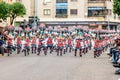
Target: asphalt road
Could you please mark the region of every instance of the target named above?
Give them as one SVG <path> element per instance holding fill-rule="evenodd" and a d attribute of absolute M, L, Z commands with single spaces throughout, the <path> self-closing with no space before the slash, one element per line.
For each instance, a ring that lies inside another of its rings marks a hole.
<path fill-rule="evenodd" d="M 46 56 L 45 56 L 42 54 L 39 56 L 32 54 L 28 56 L 24 56 L 24 54 L 23 53 L 18 55 L 14 54 L 9 57 L 6 54 L 3 58 L 0 54 L 0 80 L 118 80 L 120 77 L 119 75 L 115 75 L 114 72 L 116 69 L 113 67 L 112 66 L 108 57 L 105 52 L 103 55 L 98 58 L 95 59 L 94 60 L 92 51 L 90 51 L 90 52 L 86 54 L 81 58 L 79 56 L 75 57 L 74 58 L 74 53 L 68 53 L 62 56 L 56 56 L 56 53 L 49 54 Z"/>

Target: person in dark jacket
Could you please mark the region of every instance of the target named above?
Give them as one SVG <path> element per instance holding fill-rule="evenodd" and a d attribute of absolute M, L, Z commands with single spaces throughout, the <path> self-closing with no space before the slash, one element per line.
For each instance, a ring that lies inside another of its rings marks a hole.
<path fill-rule="evenodd" d="M 4 55 L 4 48 L 3 47 L 4 41 L 0 36 L 0 55 L 1 53 L 3 57 Z"/>

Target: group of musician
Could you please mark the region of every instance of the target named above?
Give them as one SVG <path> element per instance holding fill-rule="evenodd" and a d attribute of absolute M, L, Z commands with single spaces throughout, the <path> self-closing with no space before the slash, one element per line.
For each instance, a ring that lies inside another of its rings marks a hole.
<path fill-rule="evenodd" d="M 24 52 L 27 48 L 28 52 L 28 53 L 32 53 L 38 55 L 42 54 L 47 55 L 48 53 L 53 54 L 51 53 L 56 53 L 57 56 L 62 56 L 64 54 L 69 53 L 73 53 L 74 56 L 78 56 L 78 54 L 81 58 L 83 55 L 84 54 L 88 53 L 91 49 L 95 51 L 93 51 L 94 58 L 99 57 L 103 52 L 107 50 L 108 47 L 113 46 L 114 46 L 114 41 L 115 35 L 109 35 L 111 36 L 105 35 L 105 34 L 99 37 L 99 39 L 95 36 L 92 35 L 92 33 L 83 33 L 80 35 L 74 32 L 69 33 L 65 33 L 59 32 L 61 33 L 55 32 L 50 32 L 50 34 L 47 30 L 44 34 L 38 33 L 37 31 L 35 32 L 26 33 L 22 32 L 20 35 L 19 33 L 15 34 L 11 34 L 11 32 L 7 32 L 6 34 L 7 36 L 7 40 L 5 40 L 3 45 L 1 45 L 4 49 L 5 50 L 9 48 L 12 48 L 9 50 L 11 50 L 10 54 L 15 53 L 17 51 L 18 54 Z M 5 52 L 7 53 L 8 51 L 0 51 L 3 52 L 2 55 L 3 57 L 4 55 Z"/>

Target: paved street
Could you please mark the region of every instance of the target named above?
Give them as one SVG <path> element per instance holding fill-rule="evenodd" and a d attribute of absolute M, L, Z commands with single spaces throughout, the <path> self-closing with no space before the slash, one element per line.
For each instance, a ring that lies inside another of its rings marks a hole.
<path fill-rule="evenodd" d="M 34 55 L 26 56 L 26 57 L 22 54 L 17 55 L 15 54 L 8 57 L 5 55 L 4 57 L 0 56 L 0 80 L 118 80 L 120 77 L 119 75 L 115 75 L 114 72 L 116 70 L 112 65 L 109 60 L 108 56 L 105 54 L 104 53 L 101 57 L 94 59 L 93 56 L 92 52 L 88 52 L 90 53 L 83 55 L 83 56 L 81 59 L 79 56 L 75 57 L 73 55 L 75 54 L 71 53 L 68 53 L 62 56 L 63 57 L 58 56 L 57 57 L 55 53 L 51 54 L 46 55 L 48 56 L 44 56 L 42 53 L 40 56 Z"/>

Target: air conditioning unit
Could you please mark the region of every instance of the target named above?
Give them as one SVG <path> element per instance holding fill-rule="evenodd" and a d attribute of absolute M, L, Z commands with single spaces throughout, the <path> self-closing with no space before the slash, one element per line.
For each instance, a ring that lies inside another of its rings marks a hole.
<path fill-rule="evenodd" d="M 44 0 L 43 3 L 43 5 L 46 5 L 47 4 Z"/>

